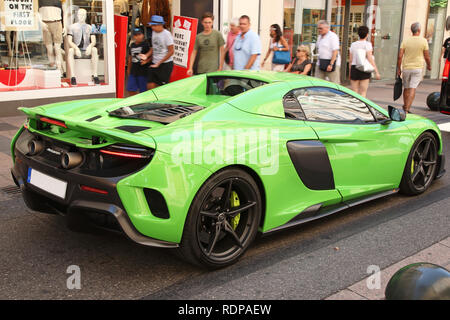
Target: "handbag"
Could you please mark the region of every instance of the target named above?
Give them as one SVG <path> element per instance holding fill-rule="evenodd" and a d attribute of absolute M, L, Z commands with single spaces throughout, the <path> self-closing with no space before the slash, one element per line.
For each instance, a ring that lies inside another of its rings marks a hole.
<path fill-rule="evenodd" d="M 230 46 L 225 55 L 225 63 L 229 65 L 230 63 L 230 59 L 231 59 L 229 51 L 234 49 L 233 48 L 236 38 L 234 38 L 234 39 Z"/>
<path fill-rule="evenodd" d="M 331 59 L 319 59 L 319 68 L 321 71 L 328 72 L 328 70 L 327 69 L 331 62 Z M 332 67 L 332 70 L 329 72 L 331 72 L 335 71 L 336 67 L 336 62 L 335 62 Z"/>
<path fill-rule="evenodd" d="M 288 64 L 291 62 L 291 58 L 289 50 L 287 51 L 274 51 L 272 62 L 274 64 Z M 284 48 L 283 46 L 279 47 L 278 45 L 278 48 Z"/>
<path fill-rule="evenodd" d="M 356 58 L 356 69 L 365 73 L 371 73 L 375 71 L 375 70 L 373 66 L 368 60 L 366 56 L 366 50 L 362 49 L 357 49 L 355 54 Z"/>
<path fill-rule="evenodd" d="M 400 98 L 402 94 L 403 85 L 402 82 L 402 78 L 398 76 L 397 75 L 394 87 L 393 98 L 394 101 Z"/>

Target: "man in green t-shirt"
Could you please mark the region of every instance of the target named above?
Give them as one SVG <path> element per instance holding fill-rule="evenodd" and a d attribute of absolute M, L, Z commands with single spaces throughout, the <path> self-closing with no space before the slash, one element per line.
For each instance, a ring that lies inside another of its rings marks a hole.
<path fill-rule="evenodd" d="M 210 72 L 219 71 L 223 69 L 224 60 L 225 56 L 224 55 L 225 51 L 224 46 L 225 43 L 222 34 L 218 31 L 213 29 L 213 25 L 214 17 L 212 13 L 207 12 L 202 17 L 202 23 L 204 30 L 202 33 L 198 34 L 195 42 L 194 49 L 191 55 L 190 64 L 187 74 L 192 76 L 194 63 L 197 59 L 197 74 L 201 74 Z"/>

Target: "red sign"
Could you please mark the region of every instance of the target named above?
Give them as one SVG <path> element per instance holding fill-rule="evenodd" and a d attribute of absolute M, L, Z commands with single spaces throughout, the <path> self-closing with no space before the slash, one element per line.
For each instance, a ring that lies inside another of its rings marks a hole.
<path fill-rule="evenodd" d="M 128 29 L 127 31 L 128 23 L 128 17 L 117 15 L 114 16 L 115 45 L 115 54 L 116 76 L 116 98 L 124 98 L 125 78 L 126 52 L 127 37 Z"/>
<path fill-rule="evenodd" d="M 180 16 L 174 16 L 173 21 L 174 54 L 173 56 L 174 66 L 170 81 L 176 81 L 188 77 L 187 72 L 189 67 L 191 54 L 194 48 L 198 24 L 198 19 Z"/>

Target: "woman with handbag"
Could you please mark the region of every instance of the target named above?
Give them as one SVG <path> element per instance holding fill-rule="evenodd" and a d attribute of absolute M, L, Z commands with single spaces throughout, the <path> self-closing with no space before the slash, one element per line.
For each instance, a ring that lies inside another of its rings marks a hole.
<path fill-rule="evenodd" d="M 349 61 L 351 61 L 351 68 L 350 77 L 352 90 L 365 97 L 368 89 L 372 72 L 375 72 L 375 77 L 378 81 L 380 77 L 373 55 L 373 48 L 371 43 L 367 41 L 369 30 L 367 26 L 360 26 L 358 29 L 359 40 L 352 43 L 350 49 Z"/>
<path fill-rule="evenodd" d="M 225 49 L 225 55 L 224 60 L 225 58 L 224 70 L 232 70 L 233 68 L 233 62 L 234 58 L 233 49 L 236 38 L 240 35 L 239 23 L 239 19 L 238 18 L 234 18 L 229 22 L 230 28 L 227 37 Z"/>
<path fill-rule="evenodd" d="M 270 54 L 273 52 L 272 67 L 271 66 L 272 71 L 284 71 L 285 65 L 290 63 L 290 55 L 289 46 L 282 34 L 280 26 L 277 24 L 272 24 L 270 30 L 270 36 L 271 38 L 269 48 L 267 52 L 266 56 L 262 64 L 263 67 Z"/>

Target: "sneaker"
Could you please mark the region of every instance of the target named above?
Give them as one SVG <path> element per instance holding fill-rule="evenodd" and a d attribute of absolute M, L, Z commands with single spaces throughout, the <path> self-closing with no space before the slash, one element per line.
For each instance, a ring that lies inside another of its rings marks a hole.
<path fill-rule="evenodd" d="M 72 86 L 76 86 L 77 84 L 76 78 L 74 77 L 72 77 L 70 82 Z"/>
<path fill-rule="evenodd" d="M 92 76 L 92 78 L 94 82 L 96 85 L 100 84 L 100 81 L 98 77 Z"/>

